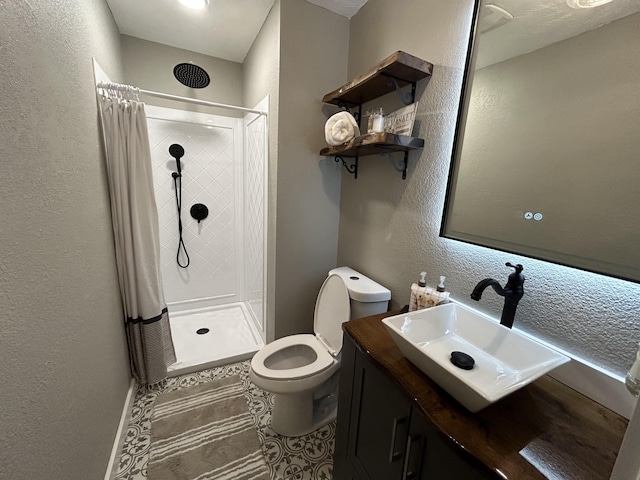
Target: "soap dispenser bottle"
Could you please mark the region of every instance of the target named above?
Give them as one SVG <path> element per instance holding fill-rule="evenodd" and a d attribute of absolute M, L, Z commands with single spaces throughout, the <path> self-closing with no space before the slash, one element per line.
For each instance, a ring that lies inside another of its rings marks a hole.
<path fill-rule="evenodd" d="M 639 343 L 635 361 L 628 372 L 625 381 L 626 386 L 629 391 L 636 397 L 640 397 L 640 343 Z"/>
<path fill-rule="evenodd" d="M 430 308 L 444 303 L 448 303 L 449 293 L 450 292 L 446 292 L 444 284 L 445 278 L 444 276 L 439 276 L 440 281 L 438 285 L 435 289 L 430 287 L 426 287 L 425 291 L 425 295 L 418 297 L 418 309 Z"/>
<path fill-rule="evenodd" d="M 409 307 L 409 311 L 414 311 L 420 308 L 419 305 L 419 299 L 426 295 L 426 272 L 420 272 L 420 278 L 418 282 L 411 285 L 411 291 Z"/>
<path fill-rule="evenodd" d="M 444 283 L 446 278 L 445 276 L 439 276 L 439 283 L 433 295 L 435 305 L 446 304 L 444 303 L 449 303 L 449 297 L 450 293 L 446 291 Z"/>

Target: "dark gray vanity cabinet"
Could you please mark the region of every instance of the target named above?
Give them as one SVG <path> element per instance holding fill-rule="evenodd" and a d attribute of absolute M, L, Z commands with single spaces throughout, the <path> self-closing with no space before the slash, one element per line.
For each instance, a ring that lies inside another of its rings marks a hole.
<path fill-rule="evenodd" d="M 377 366 L 345 335 L 342 358 L 340 391 L 334 459 L 334 480 L 475 480 L 495 478 L 491 472 L 438 431 L 394 384 L 390 377 Z"/>

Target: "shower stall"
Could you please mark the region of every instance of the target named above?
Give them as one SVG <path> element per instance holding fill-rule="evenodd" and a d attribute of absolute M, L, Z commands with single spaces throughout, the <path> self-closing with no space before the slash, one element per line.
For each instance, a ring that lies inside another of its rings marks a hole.
<path fill-rule="evenodd" d="M 248 358 L 265 345 L 266 333 L 266 242 L 267 116 L 248 112 L 242 117 L 221 116 L 146 105 L 146 112 L 153 170 L 154 187 L 159 219 L 161 272 L 177 360 L 169 369 L 169 375 L 174 376 Z M 266 98 L 254 109 L 266 111 L 268 102 Z"/>

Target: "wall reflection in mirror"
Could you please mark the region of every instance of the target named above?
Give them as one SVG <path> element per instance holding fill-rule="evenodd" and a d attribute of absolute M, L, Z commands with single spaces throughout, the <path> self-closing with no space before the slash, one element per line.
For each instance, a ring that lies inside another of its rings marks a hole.
<path fill-rule="evenodd" d="M 441 235 L 451 238 L 640 282 L 640 2 L 636 0 L 613 0 L 599 6 L 595 0 L 497 0 L 477 4 L 458 121 Z"/>

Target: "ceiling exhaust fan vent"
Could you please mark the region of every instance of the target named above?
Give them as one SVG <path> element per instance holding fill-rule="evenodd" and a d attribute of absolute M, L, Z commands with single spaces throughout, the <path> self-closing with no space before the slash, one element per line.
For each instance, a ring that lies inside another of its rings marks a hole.
<path fill-rule="evenodd" d="M 513 19 L 513 15 L 504 9 L 492 4 L 486 4 L 483 8 L 480 17 L 478 27 L 481 34 L 486 33 L 502 26 L 509 22 Z"/>

